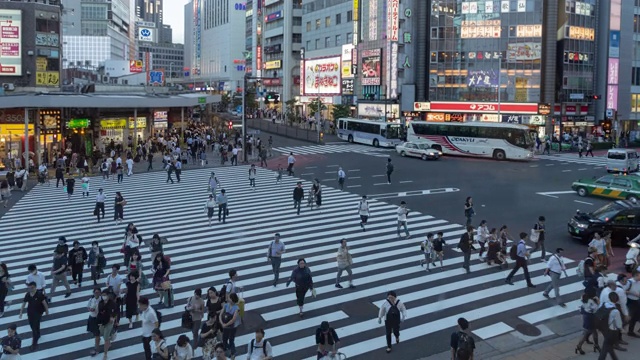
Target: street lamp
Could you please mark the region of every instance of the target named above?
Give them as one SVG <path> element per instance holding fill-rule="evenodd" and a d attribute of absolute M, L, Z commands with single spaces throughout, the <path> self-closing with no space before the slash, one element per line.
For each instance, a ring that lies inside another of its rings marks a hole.
<path fill-rule="evenodd" d="M 246 93 L 248 82 L 248 77 L 245 69 L 243 80 L 242 97 L 242 115 L 241 120 L 242 118 L 241 124 L 242 138 L 243 164 L 248 162 L 247 158 L 246 135 L 246 130 L 247 132 L 246 125 Z M 250 52 L 246 51 L 243 51 L 243 57 L 245 68 L 246 70 L 246 65 Z"/>

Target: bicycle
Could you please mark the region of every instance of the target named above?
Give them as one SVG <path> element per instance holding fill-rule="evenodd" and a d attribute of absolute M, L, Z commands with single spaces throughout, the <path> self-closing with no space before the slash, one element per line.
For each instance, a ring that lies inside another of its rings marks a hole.
<path fill-rule="evenodd" d="M 344 360 L 348 359 L 346 355 L 344 353 L 338 352 L 332 356 L 328 353 L 322 358 L 320 359 L 323 360 Z"/>

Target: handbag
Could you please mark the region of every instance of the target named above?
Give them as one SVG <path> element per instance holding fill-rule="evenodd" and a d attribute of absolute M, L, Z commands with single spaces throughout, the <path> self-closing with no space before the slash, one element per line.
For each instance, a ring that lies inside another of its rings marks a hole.
<path fill-rule="evenodd" d="M 530 238 L 531 241 L 535 243 L 537 243 L 539 240 L 540 233 L 534 229 L 531 229 Z"/>
<path fill-rule="evenodd" d="M 163 290 L 167 290 L 171 289 L 171 281 L 169 280 L 165 280 L 167 281 L 163 281 L 160 285 L 160 288 Z"/>
<path fill-rule="evenodd" d="M 233 317 L 233 314 L 230 314 L 227 310 L 227 306 L 229 306 L 225 304 L 221 318 L 223 324 L 230 322 Z"/>
<path fill-rule="evenodd" d="M 124 199 L 121 203 L 122 207 L 123 206 L 127 205 L 127 201 L 125 200 Z"/>
<path fill-rule="evenodd" d="M 126 250 L 126 246 L 127 245 L 123 244 L 120 250 L 120 253 L 124 254 Z"/>
<path fill-rule="evenodd" d="M 190 311 L 189 311 L 187 306 L 185 306 L 185 310 L 182 315 L 181 324 L 182 328 L 191 330 L 193 328 L 194 322 Z M 191 299 L 190 298 L 189 303 L 190 304 L 191 303 Z"/>

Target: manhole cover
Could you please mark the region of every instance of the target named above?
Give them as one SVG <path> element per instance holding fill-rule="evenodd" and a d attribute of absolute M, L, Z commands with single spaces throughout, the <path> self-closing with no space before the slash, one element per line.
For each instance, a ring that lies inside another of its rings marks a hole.
<path fill-rule="evenodd" d="M 536 327 L 532 325 L 524 323 L 516 325 L 515 329 L 520 333 L 527 336 L 532 337 L 536 337 L 541 335 L 542 334 L 540 330 Z"/>

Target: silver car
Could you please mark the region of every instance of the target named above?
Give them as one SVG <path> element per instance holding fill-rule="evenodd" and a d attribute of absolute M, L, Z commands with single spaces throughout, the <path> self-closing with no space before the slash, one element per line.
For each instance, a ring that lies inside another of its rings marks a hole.
<path fill-rule="evenodd" d="M 421 144 L 410 142 L 404 142 L 404 143 L 397 145 L 396 148 L 397 153 L 404 157 L 406 156 L 422 158 L 420 159 L 424 160 L 437 160 L 442 156 L 442 152 L 435 149 L 430 148 L 427 144 Z"/>

